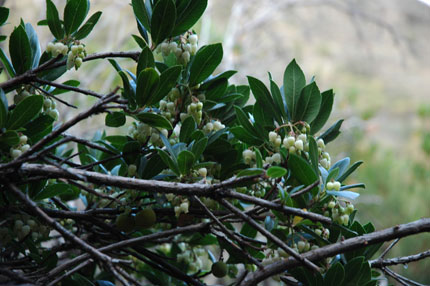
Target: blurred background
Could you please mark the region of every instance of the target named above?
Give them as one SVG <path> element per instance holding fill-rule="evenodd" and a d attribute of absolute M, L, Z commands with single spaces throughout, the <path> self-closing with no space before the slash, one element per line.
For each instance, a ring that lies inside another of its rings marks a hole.
<path fill-rule="evenodd" d="M 358 217 L 362 223 L 372 221 L 378 229 L 430 216 L 430 1 L 406 0 L 246 0 L 209 0 L 209 7 L 195 29 L 199 34 L 199 45 L 217 42 L 224 42 L 224 59 L 219 70 L 232 69 L 240 71 L 233 78 L 234 83 L 246 83 L 246 74 L 258 77 L 268 83 L 268 70 L 281 86 L 283 73 L 287 64 L 295 57 L 309 80 L 314 74 L 321 90 L 333 88 L 336 93 L 334 111 L 329 124 L 341 118 L 345 119 L 340 137 L 327 148 L 334 159 L 349 156 L 352 161 L 364 160 L 364 164 L 360 167 L 351 181 L 364 182 L 367 186 L 355 203 L 359 210 Z M 139 49 L 130 34 L 138 34 L 129 1 L 119 0 L 93 0 L 90 13 L 101 10 L 103 14 L 92 35 L 84 41 L 88 53 Z M 81 86 L 104 94 L 111 90 L 121 82 L 113 69 L 105 60 L 86 64 L 77 72 L 73 71 L 61 79 L 76 78 L 81 81 Z M 21 18 L 34 25 L 45 17 L 45 0 L 4 0 L 0 3 L 12 9 L 8 25 L 2 27 L 2 34 L 9 34 Z M 387 257 L 407 255 L 430 249 L 430 233 L 404 239 L 390 251 Z M 430 259 L 404 266 L 392 267 L 401 274 L 425 284 L 430 284 Z M 104 124 L 104 117 L 93 117 L 90 124 L 75 128 L 74 132 L 90 138 Z M 94 101 L 81 95 L 66 93 L 65 98 L 72 103 L 82 106 Z M 37 26 L 37 31 L 44 50 L 50 39 L 47 26 Z M 63 108 L 60 112 L 62 119 L 70 118 L 75 111 Z M 130 60 L 117 60 L 124 67 L 135 68 Z M 61 12 L 66 0 L 53 0 Z M 4 50 L 8 50 L 6 41 L 0 44 Z M 116 132 L 108 128 L 107 133 Z"/>

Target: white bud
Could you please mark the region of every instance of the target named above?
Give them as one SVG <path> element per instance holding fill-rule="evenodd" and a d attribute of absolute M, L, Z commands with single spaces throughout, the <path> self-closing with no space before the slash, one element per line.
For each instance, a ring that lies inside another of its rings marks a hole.
<path fill-rule="evenodd" d="M 333 184 L 333 188 L 337 191 L 339 191 L 341 187 L 341 183 L 337 181 L 336 180 Z"/>
<path fill-rule="evenodd" d="M 78 48 L 78 46 L 76 45 L 72 45 L 71 50 L 72 53 L 76 55 L 77 54 L 79 53 Z"/>
<path fill-rule="evenodd" d="M 333 201 L 330 201 L 328 204 L 328 208 L 333 209 L 336 205 L 337 204 Z"/>
<path fill-rule="evenodd" d="M 320 138 L 320 139 L 317 140 L 317 146 L 322 149 L 325 149 L 325 145 L 324 140 Z"/>
<path fill-rule="evenodd" d="M 334 184 L 332 182 L 328 182 L 326 185 L 327 190 L 332 190 L 334 188 Z"/>
<path fill-rule="evenodd" d="M 52 117 L 53 118 L 55 119 L 53 120 L 57 120 L 59 116 L 59 113 L 57 109 L 52 109 L 54 110 L 50 110 L 48 113 L 48 115 Z"/>
<path fill-rule="evenodd" d="M 289 147 L 289 153 L 294 154 L 296 153 L 296 148 L 294 146 L 290 146 L 292 147 Z"/>
<path fill-rule="evenodd" d="M 11 149 L 11 150 L 10 154 L 13 159 L 15 159 L 19 157 L 20 155 L 21 157 L 22 152 L 21 150 L 15 149 Z"/>
<path fill-rule="evenodd" d="M 190 60 L 190 52 L 188 51 L 186 51 L 182 53 L 182 56 L 181 56 L 185 64 L 187 64 Z"/>
<path fill-rule="evenodd" d="M 20 135 L 20 144 L 26 144 L 28 139 L 26 135 L 22 135 L 21 137 Z"/>
<path fill-rule="evenodd" d="M 306 243 L 304 241 L 300 241 L 297 243 L 297 247 L 299 252 L 303 252 L 306 246 Z"/>
<path fill-rule="evenodd" d="M 166 104 L 168 110 L 170 111 L 174 111 L 175 109 L 175 104 L 172 102 L 168 102 L 167 105 Z"/>
<path fill-rule="evenodd" d="M 178 46 L 179 45 L 175 42 L 171 42 L 168 47 L 169 51 L 174 53 L 175 51 L 176 53 L 176 50 Z"/>
<path fill-rule="evenodd" d="M 198 171 L 199 175 L 203 177 L 206 177 L 207 175 L 207 169 L 205 168 L 200 168 Z"/>
<path fill-rule="evenodd" d="M 75 59 L 75 67 L 77 70 L 80 66 L 81 68 L 81 66 L 83 62 L 82 58 L 79 57 Z"/>
<path fill-rule="evenodd" d="M 51 43 L 48 43 L 46 50 L 48 53 L 51 53 L 54 49 L 55 46 L 54 43 L 50 42 Z"/>
<path fill-rule="evenodd" d="M 199 37 L 195 34 L 193 34 L 189 36 L 188 39 L 188 40 L 191 45 L 196 44 L 197 44 L 198 38 Z"/>
<path fill-rule="evenodd" d="M 191 52 L 191 45 L 189 44 L 185 44 L 187 45 L 184 45 L 183 49 L 184 47 L 184 51 Z"/>
<path fill-rule="evenodd" d="M 205 129 L 209 132 L 211 132 L 214 128 L 214 124 L 210 122 L 209 122 L 205 125 Z"/>
<path fill-rule="evenodd" d="M 191 47 L 191 52 L 190 50 L 191 55 L 195 55 L 198 49 L 198 48 L 197 44 L 192 44 Z"/>
<path fill-rule="evenodd" d="M 278 136 L 276 132 L 272 131 L 270 132 L 269 133 L 269 141 L 273 143 L 277 138 L 277 136 Z"/>
<path fill-rule="evenodd" d="M 296 141 L 294 145 L 297 150 L 303 151 L 304 146 L 303 141 L 299 139 L 299 140 Z"/>
<path fill-rule="evenodd" d="M 30 149 L 30 145 L 28 144 L 24 144 L 26 145 L 23 145 L 20 149 L 23 153 Z"/>
<path fill-rule="evenodd" d="M 178 47 L 175 52 L 176 57 L 179 59 L 181 57 L 182 53 L 182 49 Z"/>
<path fill-rule="evenodd" d="M 306 134 L 300 134 L 298 137 L 298 139 L 304 141 L 302 142 L 306 142 L 307 138 Z"/>
<path fill-rule="evenodd" d="M 282 163 L 281 162 L 281 155 L 278 153 L 276 153 L 272 155 L 273 162 L 277 163 L 278 164 Z"/>
<path fill-rule="evenodd" d="M 278 139 L 277 137 L 273 143 L 275 147 L 280 147 L 281 143 L 281 139 L 279 136 Z"/>
<path fill-rule="evenodd" d="M 225 125 L 221 124 L 221 122 L 217 121 L 215 121 L 214 124 L 214 130 L 217 131 L 222 129 L 225 128 Z"/>
<path fill-rule="evenodd" d="M 169 44 L 168 44 L 165 42 L 163 42 L 160 47 L 160 49 L 163 55 L 167 56 L 169 53 Z"/>
<path fill-rule="evenodd" d="M 288 146 L 294 146 L 296 139 L 295 141 L 295 137 L 291 136 L 290 135 L 287 139 Z"/>

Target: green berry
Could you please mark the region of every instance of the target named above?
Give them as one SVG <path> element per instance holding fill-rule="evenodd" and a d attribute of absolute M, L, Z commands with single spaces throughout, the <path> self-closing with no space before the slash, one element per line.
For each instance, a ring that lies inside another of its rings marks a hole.
<path fill-rule="evenodd" d="M 333 209 L 336 205 L 337 204 L 333 201 L 330 201 L 328 204 L 328 208 Z"/>
<path fill-rule="evenodd" d="M 336 180 L 333 184 L 333 188 L 337 191 L 339 191 L 341 187 L 341 183 L 337 181 Z"/>
<path fill-rule="evenodd" d="M 306 244 L 304 241 L 300 241 L 297 243 L 297 247 L 299 251 L 299 252 L 303 252 L 305 250 Z"/>
<path fill-rule="evenodd" d="M 149 208 L 147 208 L 142 210 L 136 214 L 136 226 L 146 228 L 148 228 L 152 226 L 156 223 L 156 215 L 153 209 Z"/>
<path fill-rule="evenodd" d="M 132 164 L 131 163 L 128 167 L 128 175 L 131 177 L 135 175 L 137 170 L 137 169 L 136 165 Z"/>
<path fill-rule="evenodd" d="M 222 278 L 222 277 L 226 276 L 227 272 L 227 266 L 224 262 L 220 261 L 217 262 L 213 264 L 211 270 L 213 275 L 218 278 Z"/>
<path fill-rule="evenodd" d="M 125 213 L 123 213 L 118 216 L 116 220 L 116 227 L 120 230 L 125 232 L 129 232 L 133 230 L 135 225 L 135 221 L 133 217 Z"/>
<path fill-rule="evenodd" d="M 326 185 L 327 190 L 332 190 L 334 188 L 334 184 L 332 182 L 328 182 Z"/>

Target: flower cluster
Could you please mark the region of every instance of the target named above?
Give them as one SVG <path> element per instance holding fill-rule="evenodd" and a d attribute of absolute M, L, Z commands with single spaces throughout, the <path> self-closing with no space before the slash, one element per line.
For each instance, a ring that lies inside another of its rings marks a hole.
<path fill-rule="evenodd" d="M 196 34 L 192 34 L 188 33 L 188 34 L 181 37 L 177 40 L 170 40 L 172 41 L 167 40 L 158 45 L 155 52 L 161 53 L 165 57 L 169 56 L 172 52 L 176 57 L 177 61 L 182 64 L 187 65 L 190 60 L 191 56 L 197 52 L 198 46 L 197 41 L 198 43 L 198 37 Z"/>

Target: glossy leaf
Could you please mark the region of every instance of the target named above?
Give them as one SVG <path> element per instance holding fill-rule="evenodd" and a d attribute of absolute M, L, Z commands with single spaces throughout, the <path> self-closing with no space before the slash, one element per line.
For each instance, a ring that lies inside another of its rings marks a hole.
<path fill-rule="evenodd" d="M 160 149 L 159 148 L 158 153 L 163 161 L 175 174 L 179 176 L 180 174 L 179 168 L 177 164 L 166 151 Z"/>
<path fill-rule="evenodd" d="M 256 137 L 251 134 L 241 126 L 234 126 L 236 127 L 232 127 L 229 129 L 232 134 L 239 140 L 250 145 L 254 145 L 257 146 L 262 144 L 263 142 L 262 140 Z"/>
<path fill-rule="evenodd" d="M 72 192 L 70 185 L 63 183 L 58 183 L 56 184 L 48 185 L 36 195 L 33 199 L 33 200 L 38 201 L 50 198 L 71 192 Z"/>
<path fill-rule="evenodd" d="M 275 112 L 276 110 L 275 105 L 269 91 L 263 82 L 253 77 L 247 76 L 250 88 L 257 102 L 257 105 L 261 107 L 264 112 L 266 117 L 277 119 L 278 123 L 283 122 L 281 118 L 280 113 Z"/>
<path fill-rule="evenodd" d="M 6 125 L 8 129 L 17 129 L 23 126 L 29 122 L 37 116 L 40 112 L 42 108 L 43 104 L 43 96 L 38 95 L 34 95 L 26 98 L 21 101 L 15 108 L 11 113 Z"/>
<path fill-rule="evenodd" d="M 338 262 L 331 266 L 325 275 L 324 280 L 324 285 L 329 286 L 335 286 L 342 285 L 345 275 L 345 271 L 342 265 Z"/>
<path fill-rule="evenodd" d="M 318 114 L 315 119 L 314 119 L 310 125 L 311 127 L 311 134 L 315 134 L 317 132 L 324 126 L 328 119 L 331 113 L 334 100 L 334 95 L 333 90 L 328 90 L 322 93 L 321 94 L 321 105 Z"/>
<path fill-rule="evenodd" d="M 14 77 L 16 74 L 11 62 L 4 52 L 3 49 L 0 48 L 0 59 L 4 67 L 7 71 L 9 75 L 9 76 Z"/>
<path fill-rule="evenodd" d="M 298 156 L 294 154 L 290 154 L 289 156 L 288 163 L 288 167 L 292 172 L 295 177 L 296 178 L 304 185 L 309 185 L 315 182 L 318 178 L 318 177 L 314 170 L 309 164 L 308 162 L 301 157 Z M 316 186 L 314 189 L 313 187 L 312 193 L 313 193 L 319 190 Z"/>
<path fill-rule="evenodd" d="M 153 41 L 155 45 L 157 45 L 167 38 L 170 37 L 173 30 L 175 26 L 176 16 L 176 6 L 172 0 L 160 0 L 156 2 L 153 11 L 151 21 L 151 36 Z"/>
<path fill-rule="evenodd" d="M 266 175 L 271 178 L 280 178 L 287 174 L 287 169 L 286 169 L 282 167 L 276 166 L 272 166 L 266 171 Z"/>
<path fill-rule="evenodd" d="M 68 0 L 64 10 L 64 25 L 65 31 L 67 35 L 71 35 L 73 33 L 78 30 L 79 26 L 83 23 L 88 13 L 90 4 L 89 5 L 89 0 Z"/>
<path fill-rule="evenodd" d="M 364 162 L 362 161 L 357 161 L 350 167 L 340 176 L 339 175 L 338 181 L 341 182 L 342 182 L 351 174 Z"/>
<path fill-rule="evenodd" d="M 35 68 L 38 66 L 41 55 L 41 50 L 37 34 L 33 27 L 32 28 L 31 24 L 27 23 L 26 25 L 25 23 L 25 30 L 27 34 L 29 40 L 31 51 L 31 68 Z"/>
<path fill-rule="evenodd" d="M 58 11 L 56 7 L 51 0 L 46 0 L 47 9 L 47 13 L 46 15 L 47 19 L 47 23 L 50 30 L 54 37 L 58 40 L 62 39 L 64 36 L 64 32 L 61 21 L 60 22 Z"/>
<path fill-rule="evenodd" d="M 281 92 L 277 84 L 272 80 L 270 80 L 270 89 L 273 97 L 277 112 L 281 114 L 282 118 L 283 118 L 287 121 L 288 119 L 285 108 L 285 105 L 282 96 Z"/>
<path fill-rule="evenodd" d="M 205 10 L 207 6 L 207 0 L 185 0 L 181 1 L 178 1 L 179 5 L 177 7 L 177 16 L 175 26 L 171 36 L 179 35 L 185 32 L 193 26 L 198 20 L 201 16 Z"/>
<path fill-rule="evenodd" d="M 5 94 L 3 90 L 3 89 L 0 88 L 0 129 L 4 127 L 6 123 L 8 114 L 8 102 Z"/>
<path fill-rule="evenodd" d="M 191 152 L 187 150 L 184 150 L 180 152 L 177 158 L 177 161 L 180 172 L 182 175 L 186 175 L 189 174 L 194 163 L 195 159 L 194 154 Z"/>
<path fill-rule="evenodd" d="M 264 171 L 264 169 L 258 168 L 248 168 L 240 171 L 237 175 L 237 177 L 249 176 L 253 176 L 262 174 Z"/>
<path fill-rule="evenodd" d="M 193 61 L 190 69 L 190 73 L 189 82 L 190 86 L 194 86 L 207 78 L 214 72 L 216 68 L 220 63 L 223 56 L 223 52 L 222 45 L 218 43 L 219 44 L 214 44 L 205 46 L 198 50 Z"/>
<path fill-rule="evenodd" d="M 172 126 L 170 122 L 165 117 L 158 114 L 155 114 L 147 112 L 143 112 L 136 115 L 135 116 L 138 120 L 151 126 L 152 127 L 165 128 L 163 129 L 171 130 Z"/>
<path fill-rule="evenodd" d="M 197 162 L 200 158 L 204 151 L 208 143 L 208 139 L 207 137 L 203 137 L 196 142 L 194 144 L 191 151 L 192 151 L 195 157 L 195 161 Z"/>
<path fill-rule="evenodd" d="M 133 11 L 136 17 L 145 28 L 147 30 L 151 33 L 151 29 L 150 25 L 151 21 L 151 17 L 149 11 L 148 11 L 144 0 L 132 0 L 132 3 Z"/>
<path fill-rule="evenodd" d="M 321 102 L 321 95 L 319 90 L 315 82 L 311 83 L 303 88 L 298 101 L 296 107 L 293 118 L 293 121 L 304 121 L 310 123 L 315 119 L 318 114 L 320 108 Z"/>
<path fill-rule="evenodd" d="M 288 64 L 284 72 L 283 81 L 283 88 L 284 92 L 285 100 L 289 114 L 291 118 L 296 118 L 295 113 L 296 108 L 302 89 L 305 87 L 306 83 L 305 77 L 303 72 L 294 59 Z"/>
<path fill-rule="evenodd" d="M 190 141 L 190 137 L 192 133 L 196 130 L 197 126 L 193 117 L 191 116 L 189 116 L 183 121 L 180 132 L 180 137 L 179 135 L 180 142 L 184 142 L 187 143 Z"/>
<path fill-rule="evenodd" d="M 13 130 L 7 130 L 7 131 L 1 134 L 0 135 L 0 146 L 4 145 L 4 144 L 11 147 L 16 145 L 20 142 L 20 138 L 17 132 Z"/>
<path fill-rule="evenodd" d="M 242 109 L 237 106 L 234 106 L 236 114 L 236 119 L 241 127 L 242 127 L 250 134 L 254 136 L 256 136 L 258 135 L 252 124 L 250 122 L 248 118 Z"/>
<path fill-rule="evenodd" d="M 157 72 L 152 68 L 147 68 L 140 72 L 137 80 L 136 97 L 136 101 L 139 106 L 144 106 L 148 104 L 159 83 L 160 78 Z"/>
<path fill-rule="evenodd" d="M 343 119 L 339 120 L 334 124 L 326 131 L 321 135 L 317 138 L 319 138 L 323 139 L 326 144 L 330 142 L 336 138 L 341 132 L 340 133 L 340 128 L 343 122 Z"/>
<path fill-rule="evenodd" d="M 136 74 L 138 74 L 146 68 L 154 68 L 155 66 L 154 56 L 153 56 L 152 52 L 149 47 L 144 47 L 146 48 L 143 48 L 141 53 L 139 57 L 137 67 Z"/>
<path fill-rule="evenodd" d="M 348 157 L 346 157 L 338 161 L 330 167 L 329 173 L 332 169 L 339 168 L 339 172 L 335 179 L 337 180 L 347 169 L 350 163 L 350 158 Z"/>
<path fill-rule="evenodd" d="M 0 7 L 0 26 L 1 26 L 7 21 L 9 14 L 9 8 L 4 7 Z"/>
<path fill-rule="evenodd" d="M 45 114 L 41 114 L 33 120 L 28 123 L 24 126 L 25 129 L 24 134 L 31 138 L 43 132 L 49 128 L 52 128 L 52 123 L 53 125 L 54 119 L 50 116 Z"/>
<path fill-rule="evenodd" d="M 123 112 L 114 112 L 112 113 L 108 113 L 105 118 L 105 125 L 111 127 L 119 127 L 124 125 L 126 121 L 126 118 Z"/>
<path fill-rule="evenodd" d="M 75 80 L 69 80 L 62 83 L 63 85 L 67 85 L 73 87 L 78 87 L 80 83 L 79 81 Z M 57 95 L 65 93 L 71 91 L 67 89 L 55 88 L 54 90 L 50 92 L 53 95 Z"/>
<path fill-rule="evenodd" d="M 14 69 L 17 75 L 21 74 L 30 69 L 32 65 L 32 56 L 30 42 L 26 32 L 23 26 L 19 25 L 20 26 L 16 27 L 10 36 L 9 43 L 9 51 Z"/>
<path fill-rule="evenodd" d="M 312 166 L 316 174 L 318 174 L 318 164 L 319 158 L 318 147 L 314 137 L 310 136 L 308 136 L 309 146 L 309 157 L 312 164 Z"/>
<path fill-rule="evenodd" d="M 99 11 L 95 13 L 85 22 L 85 23 L 76 33 L 74 36 L 74 37 L 76 40 L 80 40 L 86 38 L 91 32 L 99 20 L 102 14 L 103 13 Z"/>
<path fill-rule="evenodd" d="M 157 88 L 154 95 L 151 99 L 149 104 L 154 104 L 158 103 L 161 99 L 169 93 L 171 89 L 175 87 L 180 76 L 182 70 L 181 66 L 176 65 L 168 68 L 161 73 L 160 78 L 160 83 Z"/>

